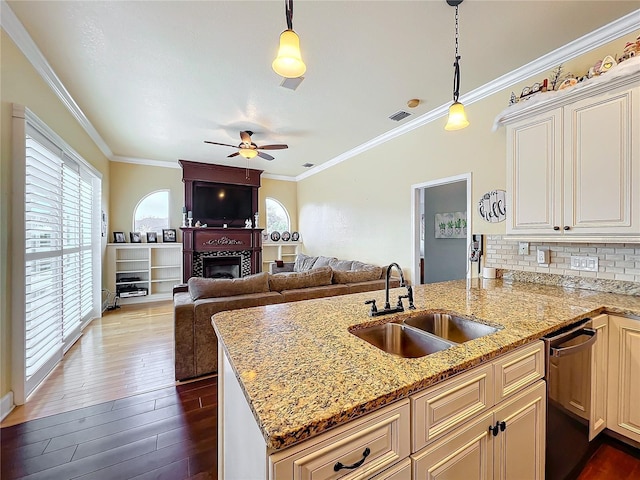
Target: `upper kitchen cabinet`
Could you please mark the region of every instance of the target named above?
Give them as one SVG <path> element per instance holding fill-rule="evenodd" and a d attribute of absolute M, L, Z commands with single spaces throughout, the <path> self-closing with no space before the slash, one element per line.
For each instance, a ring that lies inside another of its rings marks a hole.
<path fill-rule="evenodd" d="M 591 84 L 580 85 L 572 91 L 554 92 L 547 101 L 542 94 L 529 105 L 507 114 L 501 119 L 507 130 L 507 234 L 550 241 L 640 241 L 640 71 L 632 75 L 605 82 L 603 77 Z"/>

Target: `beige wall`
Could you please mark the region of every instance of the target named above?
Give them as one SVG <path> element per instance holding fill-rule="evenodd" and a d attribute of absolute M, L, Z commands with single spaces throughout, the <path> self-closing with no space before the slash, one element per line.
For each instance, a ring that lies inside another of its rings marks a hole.
<path fill-rule="evenodd" d="M 546 76 L 546 72 L 468 106 L 467 111 L 471 124 L 463 130 L 448 133 L 443 129 L 446 119 L 442 118 L 299 182 L 298 187 L 299 226 L 306 253 L 329 255 L 347 259 L 353 258 L 382 265 L 396 260 L 408 273 L 412 271 L 411 204 L 411 185 L 472 172 L 472 229 L 473 233 L 500 234 L 505 232 L 504 223 L 492 224 L 484 222 L 477 213 L 476 206 L 481 195 L 486 191 L 506 188 L 506 141 L 504 127 L 492 133 L 493 119 L 507 106 L 512 90 L 519 94 L 524 86 L 539 81 Z M 627 41 L 635 40 L 640 32 L 636 32 L 568 63 L 564 71 L 582 74 L 606 54 L 621 54 Z"/>
<path fill-rule="evenodd" d="M 4 31 L 2 29 L 0 40 L 1 44 L 0 59 L 1 63 L 0 94 L 1 99 L 0 116 L 1 133 L 0 186 L 0 349 L 0 398 L 8 393 L 11 385 L 11 341 L 11 323 L 10 319 L 11 305 L 11 243 L 10 236 L 11 216 L 10 207 L 11 185 L 11 115 L 12 103 L 22 104 L 31 110 L 102 174 L 102 207 L 106 212 L 109 195 L 109 162 L 66 108 L 58 99 Z M 106 244 L 103 238 L 103 251 Z"/>
<path fill-rule="evenodd" d="M 277 180 L 266 178 L 262 178 L 261 187 L 259 191 L 259 214 L 260 212 L 259 225 L 262 228 L 266 228 L 266 212 L 265 199 L 268 197 L 273 198 L 280 202 L 287 210 L 290 216 L 291 222 L 291 231 L 298 231 L 298 210 L 297 183 L 292 181 Z"/>
<path fill-rule="evenodd" d="M 179 228 L 182 224 L 182 208 L 184 204 L 184 185 L 182 181 L 182 169 L 178 167 L 172 168 L 140 165 L 120 162 L 111 162 L 110 183 L 110 201 L 108 213 L 108 236 L 109 242 L 113 241 L 113 231 L 123 231 L 128 239 L 128 232 L 133 231 L 133 215 L 135 208 L 141 199 L 150 193 L 160 190 L 169 190 L 170 213 L 170 227 L 178 229 L 178 242 L 182 241 Z"/>

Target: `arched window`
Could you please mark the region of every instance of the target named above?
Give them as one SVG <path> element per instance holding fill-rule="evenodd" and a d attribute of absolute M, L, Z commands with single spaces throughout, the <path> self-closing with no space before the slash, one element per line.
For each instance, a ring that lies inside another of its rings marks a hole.
<path fill-rule="evenodd" d="M 162 229 L 169 229 L 169 190 L 160 190 L 149 194 L 141 199 L 134 210 L 134 223 L 133 227 L 134 231 L 143 233 L 150 232 L 154 232 L 161 233 Z"/>
<path fill-rule="evenodd" d="M 265 201 L 266 203 L 266 229 L 268 234 L 275 231 L 279 232 L 290 231 L 291 224 L 289 215 L 285 207 L 278 201 L 273 198 L 267 197 Z"/>

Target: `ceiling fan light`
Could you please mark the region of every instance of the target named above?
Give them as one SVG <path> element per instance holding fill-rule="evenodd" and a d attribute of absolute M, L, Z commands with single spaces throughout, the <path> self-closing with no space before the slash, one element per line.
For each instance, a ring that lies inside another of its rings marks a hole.
<path fill-rule="evenodd" d="M 248 148 L 242 148 L 238 151 L 240 155 L 247 159 L 251 159 L 257 156 L 258 152 L 257 150 Z"/>
<path fill-rule="evenodd" d="M 450 131 L 462 129 L 468 126 L 469 122 L 466 115 L 463 104 L 456 101 L 450 106 L 448 120 L 444 130 Z"/>
<path fill-rule="evenodd" d="M 280 44 L 277 57 L 272 64 L 273 70 L 279 75 L 286 78 L 296 78 L 302 76 L 306 70 L 306 66 L 302 60 L 299 43 L 299 37 L 293 30 L 287 29 L 280 36 Z"/>

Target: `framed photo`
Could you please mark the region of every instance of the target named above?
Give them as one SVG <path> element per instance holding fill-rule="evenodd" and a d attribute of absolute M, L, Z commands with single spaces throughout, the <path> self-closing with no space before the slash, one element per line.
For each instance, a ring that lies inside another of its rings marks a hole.
<path fill-rule="evenodd" d="M 126 238 L 124 232 L 113 232 L 114 239 L 114 243 L 126 243 Z"/>
<path fill-rule="evenodd" d="M 168 243 L 172 242 L 176 242 L 176 229 L 163 229 L 162 232 L 163 238 L 163 242 Z"/>
<path fill-rule="evenodd" d="M 146 235 L 147 243 L 157 243 L 157 232 L 147 232 Z"/>
<path fill-rule="evenodd" d="M 141 243 L 142 239 L 141 234 L 140 232 L 130 232 L 130 239 L 131 243 Z"/>

